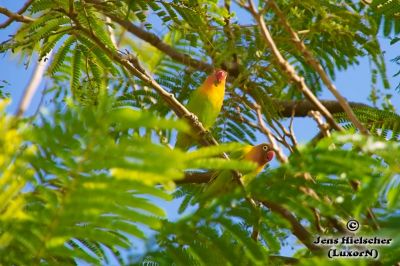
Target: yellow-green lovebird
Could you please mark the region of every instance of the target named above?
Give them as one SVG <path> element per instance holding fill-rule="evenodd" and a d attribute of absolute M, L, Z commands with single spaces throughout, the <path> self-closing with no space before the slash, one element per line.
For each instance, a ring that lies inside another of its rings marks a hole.
<path fill-rule="evenodd" d="M 249 145 L 244 146 L 242 150 L 241 150 L 236 154 L 231 155 L 232 159 L 241 160 L 245 160 L 253 162 L 257 164 L 257 166 L 252 172 L 243 173 L 242 180 L 245 185 L 255 178 L 274 157 L 274 152 L 271 146 L 267 143 L 263 143 L 255 146 Z M 235 184 L 233 182 L 233 175 L 232 171 L 228 170 L 224 170 L 216 173 L 210 182 L 200 196 L 201 199 L 209 199 L 224 192 L 231 190 Z"/>
<path fill-rule="evenodd" d="M 225 85 L 227 74 L 227 72 L 220 70 L 216 70 L 213 74 L 209 75 L 200 87 L 195 90 L 190 97 L 187 105 L 187 109 L 198 117 L 199 121 L 200 121 L 206 130 L 210 129 L 215 122 L 217 117 L 221 110 L 224 98 L 225 92 Z M 178 134 L 177 138 L 176 147 L 184 149 L 188 149 L 194 142 L 193 138 L 186 134 Z"/>

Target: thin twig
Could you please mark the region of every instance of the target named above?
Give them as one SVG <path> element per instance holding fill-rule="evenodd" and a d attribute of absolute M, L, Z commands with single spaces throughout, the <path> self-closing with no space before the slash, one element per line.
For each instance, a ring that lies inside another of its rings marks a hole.
<path fill-rule="evenodd" d="M 273 123 L 269 123 L 273 125 L 275 125 L 273 124 L 279 125 L 278 126 L 282 132 L 282 137 L 281 137 L 283 140 L 283 145 L 287 148 L 288 148 L 290 152 L 293 152 L 294 150 L 294 145 L 293 140 L 294 136 L 291 136 L 292 133 L 287 130 L 282 124 L 281 122 L 276 119 L 273 119 L 274 124 Z M 288 142 L 286 139 L 288 136 L 289 138 L 292 143 L 293 144 L 288 143 Z M 274 127 L 270 126 L 273 128 L 276 128 Z"/>
<path fill-rule="evenodd" d="M 260 217 L 258 217 L 255 225 L 253 225 L 253 228 L 251 236 L 252 239 L 257 242 L 259 237 L 259 235 L 260 231 L 259 233 L 260 221 L 261 223 Z M 258 208 L 257 208 L 258 210 L 260 206 L 259 206 L 260 204 L 258 202 Z"/>
<path fill-rule="evenodd" d="M 118 53 L 116 49 L 111 49 L 105 45 L 103 43 L 92 31 L 82 27 L 76 19 L 64 10 L 60 9 L 59 11 L 70 17 L 74 21 L 76 25 L 75 27 L 89 38 L 109 57 L 121 65 L 133 75 L 137 77 L 147 84 L 157 92 L 176 114 L 180 118 L 186 119 L 194 131 L 198 134 L 200 143 L 204 145 L 218 145 L 218 143 L 207 130 L 203 127 L 202 123 L 198 120 L 197 116 L 187 110 L 186 107 L 177 100 L 172 93 L 169 93 L 165 90 L 156 82 L 152 76 L 147 73 L 141 65 L 136 57 L 132 55 L 124 56 L 122 54 Z M 240 174 L 236 171 L 232 171 L 236 181 L 245 193 L 246 194 L 245 188 Z M 247 196 L 245 197 L 254 210 L 257 206 L 254 200 Z M 224 152 L 221 157 L 229 160 L 229 158 Z"/>
<path fill-rule="evenodd" d="M 314 207 L 310 208 L 312 209 L 315 219 L 316 228 L 319 233 L 323 234 L 325 231 L 325 230 L 322 226 L 321 221 L 321 217 L 319 211 Z"/>
<path fill-rule="evenodd" d="M 257 106 L 256 105 L 256 109 L 258 121 L 261 131 L 267 136 L 272 147 L 272 148 L 277 155 L 279 161 L 283 163 L 287 163 L 288 161 L 287 157 L 286 157 L 281 149 L 277 144 L 275 141 L 275 138 L 271 132 L 266 126 L 263 120 L 261 111 L 261 107 Z"/>
<path fill-rule="evenodd" d="M 108 56 L 123 66 L 134 75 L 146 83 L 155 90 L 159 94 L 175 113 L 178 117 L 186 119 L 190 125 L 197 133 L 199 137 L 199 141 L 204 145 L 218 145 L 218 143 L 203 126 L 196 116 L 187 110 L 185 106 L 180 103 L 174 96 L 173 94 L 166 91 L 157 83 L 151 75 L 148 75 L 141 65 L 136 57 L 132 57 L 124 58 L 115 51 L 110 49 L 103 44 L 100 39 L 89 31 L 79 25 L 79 22 L 75 21 L 79 30 L 93 40 L 99 48 L 103 50 Z M 234 178 L 245 194 L 246 195 L 245 187 L 241 179 L 241 175 L 236 171 L 232 171 L 234 174 Z M 254 200 L 247 196 L 245 196 L 246 199 L 254 210 L 258 208 Z M 221 156 L 226 159 L 230 159 L 225 153 Z"/>
<path fill-rule="evenodd" d="M 106 4 L 102 1 L 96 0 L 88 0 L 87 2 L 95 4 L 96 9 L 100 10 L 105 15 L 131 33 L 155 47 L 173 59 L 183 64 L 188 65 L 199 70 L 207 71 L 211 71 L 215 68 L 211 65 L 206 63 L 199 60 L 195 59 L 188 55 L 180 52 L 171 46 L 162 41 L 158 36 L 152 33 L 148 32 L 141 28 L 135 25 L 128 19 L 126 19 L 108 12 Z"/>
<path fill-rule="evenodd" d="M 257 227 L 255 226 L 253 226 L 253 230 L 251 236 L 251 237 L 254 241 L 258 241 L 259 233 L 259 231 Z"/>
<path fill-rule="evenodd" d="M 78 25 L 78 29 L 88 37 L 102 50 L 111 58 L 120 64 L 128 70 L 132 74 L 147 84 L 157 92 L 170 107 L 175 113 L 179 118 L 185 118 L 189 123 L 193 129 L 197 132 L 200 137 L 200 141 L 204 145 L 217 145 L 216 140 L 209 135 L 209 133 L 203 126 L 196 116 L 186 109 L 187 108 L 176 99 L 173 94 L 166 91 L 156 82 L 152 76 L 147 74 L 144 70 L 137 59 L 132 55 L 128 57 L 120 54 L 115 50 L 110 49 L 104 45 L 102 41 L 88 30 Z M 205 138 L 208 136 L 210 138 Z"/>
<path fill-rule="evenodd" d="M 34 21 L 35 20 L 29 17 L 25 16 L 24 16 L 18 13 L 15 13 L 11 11 L 6 8 L 2 7 L 0 7 L 0 13 L 5 15 L 6 16 L 10 18 L 5 22 L 0 25 L 0 28 L 3 28 L 7 26 L 13 21 L 23 22 L 25 23 L 29 23 Z M 11 19 L 11 22 L 9 22 L 7 21 Z"/>
<path fill-rule="evenodd" d="M 294 147 L 297 149 L 297 147 L 298 143 L 296 138 L 294 132 L 293 124 L 295 115 L 295 108 L 293 108 L 292 111 L 291 117 L 290 121 L 289 126 L 290 137 L 292 141 Z"/>
<path fill-rule="evenodd" d="M 312 110 L 310 111 L 309 112 L 309 116 L 312 117 L 317 124 L 322 133 L 325 137 L 330 137 L 330 135 L 331 135 L 329 130 L 330 128 L 328 124 L 324 123 L 320 114 L 318 111 L 314 111 Z"/>
<path fill-rule="evenodd" d="M 254 4 L 252 0 L 248 0 L 249 6 L 243 6 L 239 1 L 238 3 L 250 12 L 257 23 L 261 32 L 262 36 L 269 47 L 275 59 L 282 70 L 287 74 L 290 79 L 309 101 L 313 103 L 315 106 L 324 116 L 332 127 L 339 131 L 344 130 L 341 126 L 337 124 L 332 115 L 321 103 L 308 87 L 304 80 L 304 78 L 298 75 L 295 69 L 283 56 L 280 52 L 275 43 L 266 25 L 262 14 L 258 13 Z"/>
<path fill-rule="evenodd" d="M 369 135 L 368 131 L 357 118 L 351 108 L 346 99 L 342 96 L 328 76 L 322 66 L 307 47 L 290 25 L 285 16 L 282 12 L 279 7 L 274 0 L 270 0 L 268 3 L 274 10 L 287 32 L 291 35 L 291 39 L 295 45 L 298 50 L 302 53 L 306 61 L 319 75 L 326 86 L 331 92 L 335 97 L 348 116 L 350 120 L 362 134 Z"/>
<path fill-rule="evenodd" d="M 16 21 L 14 20 L 21 21 L 17 19 L 22 17 L 18 17 L 21 16 L 25 19 L 29 19 L 26 17 L 22 16 L 22 15 L 29 7 L 34 0 L 29 0 L 22 6 L 20 10 L 17 11 L 17 13 L 13 13 L 10 11 L 9 11 L 8 15 L 2 12 L 4 14 L 9 17 L 5 22 L 0 24 L 0 30 L 1 28 L 5 28 L 9 25 L 14 21 Z M 26 21 L 22 21 L 20 22 L 24 22 Z M 9 15 L 12 14 L 12 16 Z"/>
<path fill-rule="evenodd" d="M 272 122 L 275 122 L 275 124 L 273 123 L 269 123 L 269 125 L 273 131 L 274 131 L 276 135 L 274 135 L 275 139 L 277 140 L 287 147 L 289 149 L 290 149 L 290 145 L 286 142 L 285 137 L 285 135 L 283 131 L 282 130 L 281 124 L 276 123 L 277 120 L 274 118 L 272 118 Z M 280 130 L 274 125 L 277 124 L 280 129 Z M 281 130 L 282 132 L 279 131 Z M 280 141 L 279 140 L 280 138 Z"/>
<path fill-rule="evenodd" d="M 349 232 L 343 224 L 335 217 L 331 216 L 327 216 L 327 219 L 332 226 L 339 232 L 343 234 L 348 234 Z"/>

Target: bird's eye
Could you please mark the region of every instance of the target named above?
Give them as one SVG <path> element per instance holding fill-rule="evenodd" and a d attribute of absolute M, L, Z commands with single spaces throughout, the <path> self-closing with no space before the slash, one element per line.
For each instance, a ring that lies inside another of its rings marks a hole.
<path fill-rule="evenodd" d="M 262 147 L 264 151 L 268 151 L 268 146 L 264 146 Z"/>

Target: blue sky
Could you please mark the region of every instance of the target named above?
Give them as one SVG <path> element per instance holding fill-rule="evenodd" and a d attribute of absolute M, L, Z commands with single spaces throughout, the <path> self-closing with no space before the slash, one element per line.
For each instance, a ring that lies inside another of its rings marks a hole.
<path fill-rule="evenodd" d="M 5 91 L 11 93 L 12 102 L 8 109 L 8 113 L 14 113 L 19 102 L 23 91 L 27 85 L 30 79 L 32 70 L 36 64 L 35 59 L 31 60 L 30 64 L 26 67 L 23 63 L 30 62 L 28 58 L 21 59 L 10 53 L 5 54 L 0 54 L 0 81 L 5 80 L 10 84 L 6 86 Z M 340 93 L 350 101 L 368 103 L 367 98 L 371 87 L 371 83 L 369 63 L 367 58 L 360 58 L 360 65 L 352 67 L 345 71 L 337 73 L 337 77 L 334 82 Z M 391 89 L 389 90 L 393 95 L 393 103 L 397 111 L 399 111 L 400 102 L 399 95 L 394 89 L 400 80 L 391 77 L 398 71 L 398 66 L 389 61 L 398 55 L 398 50 L 396 51 L 397 46 L 391 46 L 388 40 L 381 38 L 382 48 L 385 52 L 384 56 L 387 63 L 388 76 L 391 84 Z M 315 124 L 310 118 L 300 118 L 295 121 L 294 125 L 295 131 L 299 141 L 304 143 L 311 138 L 317 131 Z M 28 110 L 27 115 L 34 113 L 39 103 L 40 95 L 45 85 L 43 82 L 38 91 L 34 97 L 31 105 Z M 7 0 L 1 0 L 0 5 L 15 11 L 22 5 L 23 1 Z M 14 23 L 10 28 L 0 30 L 0 43 L 9 38 L 8 36 L 16 30 L 18 24 Z M 176 210 L 178 203 L 176 202 L 166 205 L 170 218 L 176 218 Z M 326 89 L 322 95 L 321 99 L 335 99 Z M 0 14 L 0 21 L 3 22 L 6 18 Z M 276 160 L 271 166 L 277 165 Z M 286 254 L 291 253 L 287 249 Z M 377 84 L 382 87 L 381 83 Z"/>

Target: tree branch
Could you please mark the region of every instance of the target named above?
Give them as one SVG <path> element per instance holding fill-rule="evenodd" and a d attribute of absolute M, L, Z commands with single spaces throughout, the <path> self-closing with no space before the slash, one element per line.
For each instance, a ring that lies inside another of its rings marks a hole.
<path fill-rule="evenodd" d="M 308 248 L 313 252 L 318 252 L 323 250 L 320 247 L 312 243 L 312 236 L 297 219 L 291 212 L 282 206 L 276 203 L 271 202 L 267 200 L 262 200 L 264 201 L 260 201 L 263 205 L 272 211 L 277 213 L 284 217 L 292 226 L 292 233 Z M 184 179 L 175 181 L 177 184 L 194 183 L 207 183 L 210 181 L 213 174 L 212 172 L 187 172 Z"/>
<path fill-rule="evenodd" d="M 255 106 L 256 111 L 257 115 L 258 123 L 261 130 L 268 138 L 270 142 L 273 149 L 277 155 L 277 159 L 278 158 L 280 162 L 285 163 L 289 162 L 288 161 L 287 157 L 286 157 L 281 149 L 275 141 L 274 135 L 271 132 L 266 126 L 263 120 L 260 106 Z"/>
<path fill-rule="evenodd" d="M 279 114 L 283 117 L 292 117 L 292 110 L 294 110 L 294 117 L 306 117 L 309 111 L 316 111 L 317 109 L 314 104 L 307 100 L 296 100 L 292 101 L 288 100 L 281 100 L 275 99 L 273 101 L 279 110 Z M 332 100 L 320 100 L 320 103 L 332 114 L 344 112 L 342 107 L 338 101 Z M 349 105 L 354 108 L 361 107 L 366 107 L 373 108 L 366 104 L 354 102 L 349 102 Z"/>
<path fill-rule="evenodd" d="M 59 9 L 59 11 L 68 16 L 76 23 L 75 28 L 84 34 L 89 38 L 110 58 L 114 60 L 129 71 L 133 75 L 137 77 L 155 90 L 171 108 L 179 118 L 183 118 L 187 120 L 189 124 L 199 137 L 199 141 L 201 144 L 206 146 L 211 145 L 218 145 L 218 143 L 208 131 L 203 127 L 202 123 L 198 120 L 197 116 L 187 110 L 185 106 L 180 103 L 174 96 L 173 94 L 166 91 L 156 82 L 152 76 L 147 74 L 145 70 L 141 66 L 137 58 L 132 55 L 124 56 L 118 53 L 116 49 L 112 49 L 103 44 L 103 42 L 91 31 L 81 26 L 78 21 L 63 9 Z M 240 173 L 236 171 L 232 171 L 236 181 L 245 193 L 244 185 Z M 253 199 L 246 196 L 246 199 L 254 209 L 257 207 Z M 229 160 L 229 158 L 224 152 L 221 157 Z"/>
<path fill-rule="evenodd" d="M 318 98 L 314 95 L 305 82 L 303 77 L 299 76 L 295 69 L 283 56 L 280 52 L 275 43 L 266 25 L 262 14 L 258 13 L 254 4 L 252 0 L 248 0 L 250 6 L 244 6 L 239 2 L 237 3 L 249 11 L 258 24 L 262 36 L 269 47 L 273 56 L 284 73 L 286 73 L 290 79 L 309 101 L 313 103 L 321 114 L 323 114 L 326 119 L 333 129 L 340 131 L 344 130 L 341 126 L 337 124 L 330 112 L 319 102 Z"/>
<path fill-rule="evenodd" d="M 173 59 L 181 63 L 192 67 L 199 70 L 207 71 L 211 71 L 215 68 L 211 65 L 203 62 L 199 60 L 195 59 L 188 55 L 182 53 L 165 43 L 156 35 L 146 31 L 130 22 L 113 15 L 108 15 L 111 19 L 119 24 L 123 27 L 129 32 L 152 45 Z"/>
<path fill-rule="evenodd" d="M 274 0 L 270 0 L 268 3 L 272 8 L 278 16 L 282 24 L 286 30 L 292 37 L 292 41 L 295 45 L 298 50 L 302 53 L 306 61 L 319 75 L 326 86 L 336 98 L 341 106 L 348 116 L 350 120 L 361 133 L 368 135 L 368 131 L 361 123 L 357 118 L 351 108 L 346 99 L 342 96 L 328 76 L 322 66 L 309 50 L 307 48 L 304 43 L 290 25 L 285 16 L 280 9 Z"/>
<path fill-rule="evenodd" d="M 216 141 L 203 126 L 196 116 L 194 114 L 187 110 L 187 108 L 176 99 L 173 94 L 168 92 L 161 87 L 161 85 L 156 82 L 152 76 L 147 74 L 139 64 L 137 58 L 132 55 L 127 57 L 120 54 L 114 49 L 110 49 L 106 46 L 103 43 L 100 39 L 91 32 L 85 28 L 80 26 L 77 22 L 77 28 L 88 37 L 103 51 L 111 58 L 128 70 L 131 74 L 137 77 L 141 80 L 147 84 L 157 92 L 165 102 L 166 102 L 179 118 L 185 118 L 189 123 L 193 130 L 198 133 L 199 137 L 199 141 L 204 145 L 219 145 Z"/>
<path fill-rule="evenodd" d="M 96 0 L 87 0 L 87 2 L 94 4 L 98 10 L 100 10 L 108 17 L 112 20 L 117 23 L 131 33 L 155 47 L 173 59 L 181 63 L 192 67 L 198 70 L 211 71 L 215 68 L 212 65 L 193 58 L 191 56 L 182 53 L 177 50 L 169 45 L 163 42 L 158 36 L 143 29 L 135 25 L 128 20 L 108 12 L 104 2 Z"/>
<path fill-rule="evenodd" d="M 173 94 L 166 91 L 155 81 L 151 75 L 146 74 L 139 64 L 137 58 L 132 58 L 125 59 L 115 51 L 108 48 L 91 32 L 85 28 L 80 26 L 79 22 L 75 21 L 78 29 L 86 35 L 111 58 L 123 66 L 134 75 L 146 83 L 155 90 L 165 101 L 179 118 L 185 118 L 189 123 L 192 128 L 197 134 L 199 137 L 199 142 L 205 146 L 212 145 L 218 145 L 218 143 L 212 136 L 203 126 L 202 124 L 195 115 L 187 110 L 185 106 L 180 103 L 174 96 Z M 244 184 L 238 171 L 232 171 L 234 175 L 236 183 L 240 186 L 244 193 L 246 194 Z M 249 197 L 245 196 L 246 199 L 254 210 L 257 208 L 255 201 Z M 229 160 L 229 158 L 224 152 L 221 157 Z"/>
<path fill-rule="evenodd" d="M 283 261 L 284 265 L 289 265 L 293 264 L 294 265 L 298 263 L 299 263 L 299 259 L 291 257 L 282 256 L 276 255 L 269 255 L 269 259 L 273 262 L 275 262 L 275 260 L 278 264 L 279 266 Z"/>
<path fill-rule="evenodd" d="M 316 245 L 312 243 L 312 236 L 303 226 L 291 212 L 282 206 L 276 203 L 265 200 L 260 202 L 272 211 L 278 213 L 286 219 L 291 224 L 292 228 L 292 233 L 309 249 L 313 252 L 321 252 L 323 249 Z"/>
<path fill-rule="evenodd" d="M 213 176 L 213 172 L 185 172 L 185 177 L 182 179 L 173 181 L 177 184 L 201 184 L 210 182 Z"/>
<path fill-rule="evenodd" d="M 23 13 L 29 6 L 32 1 L 33 0 L 29 0 L 18 12 L 19 13 L 15 13 L 11 11 L 6 8 L 2 7 L 0 7 L 0 13 L 6 15 L 4 16 L 10 17 L 4 23 L 0 24 L 0 28 L 4 28 L 6 27 L 14 21 L 24 22 L 25 23 L 29 23 L 34 21 L 35 20 L 31 18 L 26 16 L 21 15 L 20 13 Z"/>
<path fill-rule="evenodd" d="M 85 1 L 96 5 L 97 9 L 101 11 L 108 17 L 117 23 L 125 29 L 139 38 L 145 41 L 166 54 L 173 59 L 179 62 L 190 66 L 198 70 L 202 70 L 209 71 L 213 70 L 213 66 L 207 63 L 194 59 L 188 55 L 184 54 L 165 43 L 156 35 L 145 30 L 135 25 L 128 20 L 120 18 L 120 17 L 109 12 L 105 3 L 98 0 L 87 0 Z M 291 113 L 294 105 L 295 105 L 295 117 L 303 116 L 307 116 L 307 113 L 311 110 L 318 110 L 315 105 L 307 101 L 297 101 L 293 102 L 287 101 L 279 101 L 278 103 L 281 110 L 281 115 L 284 117 L 291 117 Z M 344 112 L 345 110 L 335 101 L 320 101 L 325 108 L 331 113 Z M 237 69 L 225 69 L 229 72 L 229 76 L 236 77 L 237 73 Z M 360 103 L 355 103 L 349 102 L 351 107 L 368 106 Z M 257 25 L 249 25 L 249 26 L 254 27 Z"/>
<path fill-rule="evenodd" d="M 328 137 L 332 136 L 331 135 L 330 132 L 329 128 L 330 129 L 329 125 L 323 122 L 320 113 L 317 111 L 310 111 L 309 114 L 310 117 L 314 119 L 323 135 L 323 136 Z"/>

